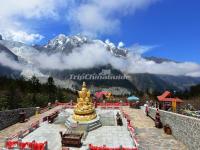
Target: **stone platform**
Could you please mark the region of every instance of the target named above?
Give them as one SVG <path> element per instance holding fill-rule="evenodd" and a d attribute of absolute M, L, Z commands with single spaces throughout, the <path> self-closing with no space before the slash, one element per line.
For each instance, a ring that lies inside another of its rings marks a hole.
<path fill-rule="evenodd" d="M 71 129 L 75 128 L 76 130 L 83 131 L 91 131 L 98 128 L 102 126 L 102 125 L 100 121 L 100 117 L 98 116 L 94 119 L 90 121 L 83 122 L 79 122 L 75 121 L 72 117 L 72 115 L 70 115 L 70 117 L 66 120 L 65 124 L 67 128 L 68 127 L 70 129 Z"/>
<path fill-rule="evenodd" d="M 96 109 L 97 113 L 99 116 L 101 122 L 101 117 L 103 118 L 102 120 L 104 121 L 101 127 L 98 128 L 89 132 L 88 133 L 85 139 L 82 139 L 83 147 L 79 148 L 70 147 L 70 150 L 87 150 L 88 148 L 88 144 L 92 144 L 98 146 L 106 145 L 110 147 L 117 147 L 120 145 L 127 146 L 125 147 L 130 147 L 134 146 L 134 145 L 133 141 L 132 141 L 124 119 L 123 120 L 123 126 L 116 126 L 116 115 L 119 110 L 113 109 Z M 51 150 L 61 150 L 61 137 L 59 133 L 60 131 L 65 132 L 67 129 L 64 123 L 60 124 L 59 123 L 58 122 L 63 122 L 62 121 L 65 117 L 73 113 L 73 109 L 67 109 L 63 111 L 57 119 L 57 123 L 50 124 L 46 122 L 42 123 L 40 127 L 28 135 L 24 138 L 23 137 L 23 141 L 30 141 L 34 140 L 43 142 L 46 141 L 48 142 L 48 149 Z M 42 114 L 41 117 L 43 116 Z M 12 132 L 14 131 L 9 131 Z"/>
<path fill-rule="evenodd" d="M 124 121 L 123 119 L 124 126 L 116 126 L 115 118 L 116 114 L 120 110 L 104 110 L 98 109 L 97 112 L 99 114 L 99 118 L 97 118 L 91 122 L 91 121 L 86 123 L 82 123 L 82 125 L 86 124 L 87 125 L 91 125 L 91 130 L 95 125 L 93 127 L 93 123 L 94 124 L 100 120 L 100 117 L 104 117 L 104 119 L 109 118 L 111 119 L 107 122 L 106 122 L 101 126 L 96 129 L 89 132 L 87 134 L 86 138 L 82 138 L 82 144 L 83 144 L 81 148 L 78 148 L 70 147 L 70 150 L 84 150 L 88 149 L 88 144 L 92 144 L 98 146 L 106 145 L 112 147 L 118 147 L 121 145 L 123 145 L 127 147 L 133 147 L 134 145 L 132 141 L 128 130 Z M 61 150 L 61 138 L 59 134 L 60 131 L 65 132 L 66 130 L 66 124 L 56 124 L 58 123 L 49 124 L 45 122 L 41 124 L 41 125 L 38 129 L 31 133 L 22 140 L 25 141 L 30 141 L 34 140 L 42 142 L 47 141 L 48 141 L 48 149 L 51 150 Z M 64 114 L 60 115 L 64 117 L 66 113 L 67 115 L 68 112 L 73 113 L 71 110 L 65 110 L 67 113 L 63 112 Z M 110 127 L 108 122 L 109 122 L 111 120 L 111 124 Z M 72 121 L 73 123 L 77 123 L 73 120 Z M 59 119 L 57 117 L 58 121 L 59 123 Z M 62 121 L 62 117 L 61 118 Z"/>

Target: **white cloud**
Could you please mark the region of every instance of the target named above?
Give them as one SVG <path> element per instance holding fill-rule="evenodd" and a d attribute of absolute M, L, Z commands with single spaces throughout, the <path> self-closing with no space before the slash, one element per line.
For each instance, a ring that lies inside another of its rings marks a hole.
<path fill-rule="evenodd" d="M 21 0 L 16 2 L 16 0 L 4 0 L 6 1 L 1 1 L 0 18 L 1 22 L 0 23 L 0 34 L 2 34 L 6 39 L 10 39 L 15 40 L 26 43 L 30 43 L 35 42 L 42 39 L 44 37 L 36 32 L 38 31 L 34 31 L 33 26 L 33 24 L 27 21 L 34 20 L 34 23 L 35 22 L 40 19 L 49 18 L 54 20 L 58 20 L 60 15 L 59 14 L 59 9 L 67 6 L 68 2 L 64 0 L 27 0 Z"/>
<path fill-rule="evenodd" d="M 199 71 L 188 73 L 185 75 L 195 77 L 200 77 L 200 69 Z"/>
<path fill-rule="evenodd" d="M 45 53 L 40 53 L 36 54 L 31 57 L 31 70 L 35 68 L 39 73 L 39 69 L 57 69 L 61 70 L 68 69 L 77 69 L 90 68 L 103 65 L 111 64 L 115 68 L 127 73 L 133 74 L 136 73 L 141 73 L 162 74 L 173 75 L 177 76 L 182 75 L 197 77 L 200 77 L 200 65 L 195 63 L 189 62 L 178 63 L 174 62 L 170 62 L 156 63 L 153 61 L 147 60 L 142 57 L 140 53 L 129 53 L 127 58 L 125 59 L 113 56 L 103 45 L 98 43 L 94 44 L 86 44 L 80 47 L 73 50 L 73 52 L 68 55 L 64 55 L 63 53 L 59 53 L 48 55 Z M 7 57 L 4 53 L 0 53 L 0 63 L 5 66 L 11 67 L 11 68 L 19 70 L 23 70 L 23 72 L 30 72 L 30 66 L 23 66 Z"/>
<path fill-rule="evenodd" d="M 111 0 L 107 1 L 103 0 L 87 0 L 82 3 L 78 5 L 78 4 L 73 7 L 69 13 L 68 18 L 72 23 L 73 28 L 74 30 L 74 28 L 80 32 L 90 35 L 107 34 L 113 33 L 119 31 L 121 20 L 120 22 L 121 17 L 131 14 L 133 14 L 138 10 L 143 9 L 153 3 L 157 1 L 158 0 L 116 0 Z"/>
<path fill-rule="evenodd" d="M 63 55 L 65 54 L 58 53 L 51 55 L 50 56 L 44 53 L 40 54 L 40 55 L 35 57 L 34 60 L 36 64 L 39 64 L 39 67 L 43 69 L 61 69 L 59 70 L 66 69 L 74 69 L 87 68 L 91 68 L 95 66 L 101 65 L 105 65 L 108 63 L 108 59 L 113 57 L 111 55 L 102 45 L 94 44 L 86 44 L 80 48 L 76 48 L 73 52 L 68 55 Z"/>
<path fill-rule="evenodd" d="M 31 33 L 29 34 L 23 31 L 19 31 L 9 30 L 10 31 L 3 32 L 3 37 L 8 40 L 10 40 L 26 43 L 34 43 L 38 41 L 39 41 L 45 37 L 39 34 L 35 34 Z"/>
<path fill-rule="evenodd" d="M 119 42 L 118 44 L 118 48 L 122 48 L 126 45 L 122 42 Z"/>
<path fill-rule="evenodd" d="M 86 34 L 94 36 L 100 34 L 110 34 L 118 32 L 120 30 L 121 18 L 127 15 L 132 15 L 137 11 L 145 8 L 159 0 L 106 0 L 82 0 L 84 1 L 76 0 L 21 0 L 17 2 L 14 0 L 1 0 L 0 19 L 0 33 L 2 33 L 4 38 L 29 43 L 35 42 L 40 40 L 44 37 L 32 28 L 32 24 L 22 21 L 23 20 L 33 20 L 35 21 L 45 19 L 57 20 L 65 14 L 67 14 L 68 23 L 71 24 L 72 29 Z M 129 55 L 127 59 L 121 59 L 113 56 L 102 46 L 94 44 L 89 44 L 77 49 L 67 56 L 59 54 L 49 55 L 41 54 L 34 58 L 36 64 L 38 64 L 40 68 L 59 69 L 89 68 L 98 65 L 112 64 L 116 68 L 129 73 L 147 73 L 162 74 L 177 75 L 200 76 L 200 65 L 189 62 L 182 63 L 166 62 L 159 64 L 142 58 L 140 55 L 156 47 L 154 46 L 145 46 L 136 44 L 131 47 L 134 53 Z M 0 53 L 0 63 L 13 68 L 22 69 L 23 67 L 9 59 L 5 58 L 5 54 Z M 105 42 L 111 46 L 116 46 L 108 40 Z M 124 45 L 121 41 L 117 47 L 123 47 Z M 60 11 L 64 7 L 65 11 Z"/>
<path fill-rule="evenodd" d="M 0 10 L 0 16 L 7 17 L 17 17 L 34 18 L 38 18 L 45 17 L 53 19 L 55 19 L 58 17 L 59 17 L 58 11 L 57 9 L 62 6 L 67 4 L 67 1 L 63 0 L 27 0 L 21 0 L 17 2 L 15 1 L 17 0 L 8 0 L 4 1 L 1 1 L 1 6 L 2 6 Z"/>
<path fill-rule="evenodd" d="M 132 46 L 128 48 L 134 53 L 138 54 L 142 54 L 147 52 L 159 46 L 157 45 L 145 45 L 135 44 Z"/>
<path fill-rule="evenodd" d="M 17 70 L 22 70 L 23 68 L 24 67 L 17 62 L 9 58 L 5 53 L 1 52 L 0 55 L 0 64 L 2 64 L 4 66 Z"/>
<path fill-rule="evenodd" d="M 178 63 L 172 62 L 164 62 L 159 64 L 154 62 L 155 61 L 150 61 L 145 59 L 138 55 L 136 57 L 132 55 L 132 56 L 129 57 L 129 60 L 127 66 L 129 66 L 125 69 L 127 69 L 129 73 L 146 73 L 159 74 L 163 74 L 179 76 L 179 75 L 194 76 L 194 72 L 195 73 L 200 71 L 200 65 L 195 63 L 189 62 Z"/>
<path fill-rule="evenodd" d="M 164 62 L 159 64 L 149 60 L 144 59 L 139 53 L 131 53 L 129 54 L 127 59 L 124 59 L 113 56 L 110 52 L 108 52 L 104 46 L 97 44 L 87 44 L 83 46 L 76 49 L 71 53 L 69 55 L 65 55 L 60 53 L 54 54 L 49 56 L 49 55 L 43 53 L 33 58 L 35 64 L 38 64 L 38 67 L 42 69 L 57 69 L 61 70 L 66 69 L 71 69 L 90 68 L 98 66 L 110 64 L 115 68 L 127 73 L 142 73 L 161 74 L 165 74 L 179 76 L 179 75 L 194 76 L 200 76 L 200 65 L 195 63 L 189 62 L 180 63 L 170 62 Z"/>
<path fill-rule="evenodd" d="M 61 19 L 69 24 L 73 31 L 78 32 L 91 36 L 95 36 L 101 34 L 112 34 L 120 31 L 121 18 L 127 15 L 136 13 L 134 12 L 141 9 L 143 9 L 158 0 L 118 0 L 116 3 L 116 0 L 111 0 L 107 1 L 103 0 L 86 0 L 82 1 L 78 0 L 21 0 L 17 3 L 16 0 L 7 0 L 1 1 L 0 18 L 0 33 L 8 35 L 10 33 L 9 37 L 14 36 L 10 39 L 16 39 L 15 36 L 19 37 L 18 32 L 24 32 L 23 37 L 18 39 L 21 41 L 30 43 L 42 38 L 35 37 L 34 35 L 39 34 L 38 31 L 34 31 L 41 25 L 37 21 L 39 20 L 50 19 L 55 21 Z M 67 20 L 62 16 L 67 16 Z M 34 22 L 34 25 L 28 21 Z M 25 34 L 27 38 L 23 38 Z M 26 40 L 30 39 L 30 41 Z"/>

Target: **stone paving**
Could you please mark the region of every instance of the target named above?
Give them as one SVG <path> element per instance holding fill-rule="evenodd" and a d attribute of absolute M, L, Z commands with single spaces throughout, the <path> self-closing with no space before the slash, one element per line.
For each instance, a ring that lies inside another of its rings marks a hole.
<path fill-rule="evenodd" d="M 70 150 L 84 150 L 88 149 L 88 144 L 91 143 L 97 146 L 108 145 L 106 146 L 113 147 L 117 147 L 121 145 L 125 145 L 127 147 L 131 147 L 135 146 L 131 139 L 129 132 L 126 127 L 125 119 L 123 119 L 124 125 L 125 126 L 116 126 L 116 121 L 112 122 L 112 126 L 103 126 L 99 128 L 88 133 L 86 140 L 82 141 L 84 145 L 80 148 L 74 148 L 70 147 Z M 61 150 L 61 138 L 59 134 L 59 131 L 64 131 L 67 129 L 66 128 L 63 122 L 63 124 L 49 124 L 46 122 L 40 124 L 40 127 L 33 132 L 32 132 L 24 138 L 21 140 L 30 142 L 34 140 L 35 140 L 39 142 L 43 142 L 47 141 L 48 143 L 48 149 L 51 150 Z M 23 129 L 23 130 L 27 128 L 30 124 L 51 113 L 60 108 L 56 108 L 58 109 L 53 109 L 43 114 L 40 117 L 32 116 L 28 122 L 24 123 L 18 123 L 3 130 L 1 132 L 2 137 L 7 137 L 14 134 Z M 111 117 L 115 120 L 114 118 L 119 110 L 98 110 L 102 117 L 104 116 Z M 5 139 L 2 138 L 2 148 L 4 143 Z M 13 130 L 14 132 L 11 131 Z"/>
<path fill-rule="evenodd" d="M 136 136 L 140 145 L 139 148 L 141 150 L 187 150 L 187 147 L 183 144 L 175 139 L 172 135 L 166 135 L 163 131 L 163 129 L 158 129 L 154 127 L 154 122 L 148 117 L 146 117 L 143 111 L 138 109 L 134 109 L 127 107 L 123 107 L 123 110 L 130 115 L 131 121 L 136 129 Z M 104 126 L 100 128 L 89 133 L 87 138 L 83 143 L 81 150 L 85 150 L 87 143 L 91 143 L 92 140 L 94 145 L 102 145 L 105 143 L 110 146 L 116 146 L 121 144 L 123 145 L 130 146 L 132 145 L 130 137 L 127 130 L 125 130 L 125 127 L 109 126 Z M 42 141 L 47 140 L 49 138 L 53 141 L 49 147 L 53 147 L 59 150 L 60 145 L 60 141 L 59 130 L 64 130 L 65 127 L 58 125 L 54 124 L 46 126 L 45 124 L 38 129 L 27 136 L 24 140 L 32 141 L 36 137 Z M 5 138 L 29 127 L 31 123 L 32 123 L 49 114 L 62 107 L 56 107 L 40 115 L 40 117 L 35 116 L 31 117 L 29 121 L 25 123 L 18 123 L 5 129 L 0 132 L 0 147 L 4 145 Z M 42 138 L 39 137 L 44 137 Z"/>
<path fill-rule="evenodd" d="M 48 143 L 48 150 L 61 150 L 61 137 L 59 133 L 60 131 L 64 132 L 66 131 L 66 127 L 64 125 L 58 124 L 50 124 L 46 122 L 43 122 L 40 127 L 36 130 L 25 137 L 22 141 L 28 142 L 32 142 L 34 140 L 38 142 L 43 142 L 47 141 Z"/>
<path fill-rule="evenodd" d="M 133 109 L 128 107 L 124 107 L 123 110 L 129 114 L 131 119 L 131 121 L 136 129 L 136 136 L 138 140 L 140 150 L 188 150 L 188 148 L 182 143 L 178 141 L 171 135 L 166 135 L 163 130 L 164 129 L 158 129 L 154 127 L 154 123 L 153 120 L 146 116 L 145 115 L 143 111 L 144 110 L 137 109 Z"/>
<path fill-rule="evenodd" d="M 130 148 L 134 147 L 135 143 L 134 144 L 132 140 L 129 131 L 127 130 L 127 126 L 125 118 L 122 118 L 123 124 L 123 126 L 117 126 L 116 123 L 115 117 L 117 112 L 119 112 L 119 110 L 112 110 L 114 109 L 108 110 L 104 110 L 97 110 L 98 114 L 101 114 L 101 117 L 105 117 L 105 116 L 109 119 L 108 122 L 113 116 L 114 121 L 111 121 L 111 124 L 107 123 L 101 127 L 95 130 L 89 132 L 86 139 L 82 141 L 83 143 L 82 147 L 80 148 L 75 148 L 70 147 L 70 150 L 87 150 L 88 148 L 88 144 L 92 144 L 96 146 L 101 146 L 105 145 L 109 147 L 120 147 L 120 145 Z"/>
<path fill-rule="evenodd" d="M 48 111 L 43 113 L 44 114 L 37 115 L 39 116 L 34 116 L 30 117 L 30 118 L 27 122 L 23 123 L 17 123 L 0 131 L 0 148 L 4 146 L 5 141 L 6 137 L 8 137 L 17 133 L 22 130 L 24 130 L 28 128 L 31 124 L 39 120 L 45 116 L 47 116 L 49 114 L 53 113 L 53 112 L 62 108 L 62 106 L 59 106 L 55 107 Z"/>
<path fill-rule="evenodd" d="M 89 133 L 87 137 L 85 142 L 83 142 L 88 144 L 92 143 L 93 145 L 100 146 L 105 145 L 109 147 L 119 147 L 121 145 L 128 147 L 130 147 L 130 148 L 134 146 L 130 136 L 129 132 L 125 126 L 102 126 L 102 127 L 97 129 L 90 132 Z"/>

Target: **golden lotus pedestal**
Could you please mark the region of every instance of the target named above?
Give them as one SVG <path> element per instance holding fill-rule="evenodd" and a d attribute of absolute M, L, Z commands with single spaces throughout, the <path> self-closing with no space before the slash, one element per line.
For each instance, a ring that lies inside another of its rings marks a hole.
<path fill-rule="evenodd" d="M 96 113 L 91 113 L 93 114 L 85 115 L 81 115 L 73 114 L 73 119 L 79 122 L 85 122 L 90 121 L 96 118 L 97 117 Z"/>
<path fill-rule="evenodd" d="M 74 110 L 73 119 L 79 122 L 83 122 L 90 121 L 96 118 L 97 117 L 96 113 L 94 109 L 86 110 L 87 111 L 82 111 L 78 109 L 76 109 Z"/>

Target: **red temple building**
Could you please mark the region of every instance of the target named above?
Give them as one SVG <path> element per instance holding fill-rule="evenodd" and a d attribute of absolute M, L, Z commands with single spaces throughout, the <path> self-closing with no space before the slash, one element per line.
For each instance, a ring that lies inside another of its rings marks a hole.
<path fill-rule="evenodd" d="M 165 91 L 162 95 L 158 96 L 157 97 L 159 104 L 160 108 L 163 109 L 168 110 L 171 106 L 172 108 L 172 103 L 175 102 L 179 105 L 179 104 L 183 102 L 184 101 L 177 97 L 171 97 L 173 96 L 171 92 L 167 91 Z"/>

